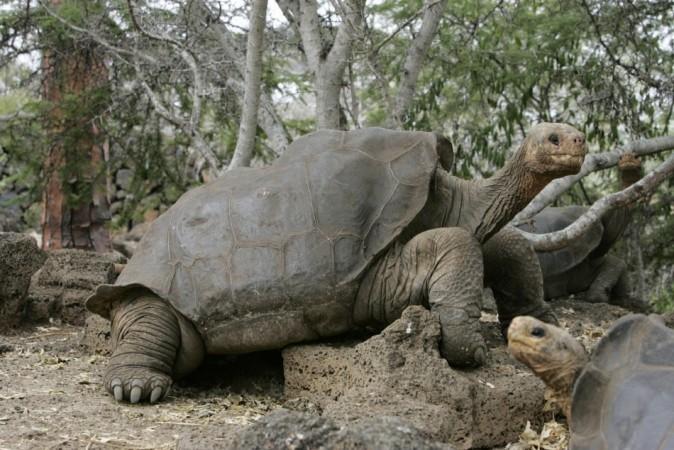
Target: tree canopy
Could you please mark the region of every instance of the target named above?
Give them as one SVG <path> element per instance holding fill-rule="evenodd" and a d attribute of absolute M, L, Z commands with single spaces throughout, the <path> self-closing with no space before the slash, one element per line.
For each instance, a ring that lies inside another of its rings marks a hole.
<path fill-rule="evenodd" d="M 377 0 L 276 0 L 261 10 L 262 1 L 7 0 L 0 9 L 0 163 L 6 168 L 0 186 L 20 184 L 20 202 L 31 204 L 39 199 L 52 130 L 47 119 L 56 104 L 43 95 L 47 55 L 67 47 L 99 49 L 107 71 L 107 83 L 96 90 L 67 96 L 58 106 L 66 117 L 85 117 L 99 128 L 109 148 L 99 174 L 109 185 L 121 169 L 127 171 L 124 202 L 118 207 L 111 196 L 116 226 L 140 220 L 146 210 L 160 210 L 191 186 L 208 181 L 228 168 L 238 147 L 252 149 L 252 164 L 265 164 L 277 157 L 294 137 L 319 127 L 350 128 L 380 126 L 438 131 L 451 138 L 456 155 L 455 173 L 465 177 L 486 176 L 502 165 L 509 151 L 532 124 L 543 121 L 568 122 L 585 132 L 592 152 L 611 152 L 641 140 L 670 134 L 674 101 L 674 6 L 672 1 L 528 0 L 515 1 Z M 652 220 L 642 226 L 645 241 L 663 250 L 672 230 L 670 178 L 645 203 Z M 596 174 L 555 199 L 559 203 L 586 203 L 614 191 L 614 175 L 608 171 Z M 261 38 L 251 44 L 250 18 L 262 14 Z M 257 117 L 240 127 L 243 112 L 253 97 Z M 257 78 L 248 74 L 252 48 L 260 54 Z M 671 255 L 656 250 L 647 258 L 664 261 L 671 267 Z M 644 166 L 650 171 L 666 156 L 654 153 Z M 63 142 L 73 129 L 66 119 L 61 130 Z M 78 162 L 73 158 L 62 171 L 77 171 Z M 77 188 L 67 201 L 77 202 Z M 250 134 L 244 146 L 243 127 Z M 251 81 L 258 90 L 251 98 Z"/>

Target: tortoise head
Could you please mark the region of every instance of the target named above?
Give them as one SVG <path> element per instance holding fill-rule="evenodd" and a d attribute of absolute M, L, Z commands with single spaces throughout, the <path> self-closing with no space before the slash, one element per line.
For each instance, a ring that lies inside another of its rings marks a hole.
<path fill-rule="evenodd" d="M 642 167 L 641 162 L 635 154 L 631 153 L 625 153 L 620 156 L 618 163 L 618 170 L 619 170 L 622 188 L 625 188 L 638 181 L 642 176 Z"/>
<path fill-rule="evenodd" d="M 570 399 L 571 391 L 575 378 L 588 361 L 587 353 L 581 344 L 568 333 L 562 329 L 529 316 L 517 316 L 511 323 L 508 330 L 508 348 L 514 357 L 526 365 L 551 388 L 559 394 Z"/>
<path fill-rule="evenodd" d="M 550 179 L 577 173 L 581 168 L 586 152 L 585 135 L 570 125 L 559 123 L 540 123 L 531 128 L 522 144 L 524 168 L 531 173 Z"/>

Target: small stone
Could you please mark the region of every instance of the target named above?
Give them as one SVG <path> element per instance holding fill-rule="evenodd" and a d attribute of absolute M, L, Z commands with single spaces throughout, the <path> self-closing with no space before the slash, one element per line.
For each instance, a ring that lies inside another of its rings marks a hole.
<path fill-rule="evenodd" d="M 123 190 L 129 192 L 131 189 L 134 176 L 134 172 L 129 169 L 121 169 L 117 171 L 115 179 L 117 185 Z"/>

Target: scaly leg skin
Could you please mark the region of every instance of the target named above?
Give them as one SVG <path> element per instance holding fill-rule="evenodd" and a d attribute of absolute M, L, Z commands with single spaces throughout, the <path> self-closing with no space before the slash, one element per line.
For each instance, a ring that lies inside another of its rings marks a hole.
<path fill-rule="evenodd" d="M 168 393 L 172 382 L 197 368 L 204 357 L 204 348 L 202 339 L 192 324 L 156 295 L 147 292 L 132 299 L 120 301 L 114 304 L 111 312 L 113 352 L 104 377 L 105 388 L 119 402 L 126 400 L 132 403 L 147 401 L 154 403 L 164 398 Z"/>
<path fill-rule="evenodd" d="M 366 326 L 373 325 L 380 327 L 396 320 L 408 305 L 426 305 L 433 311 L 438 313 L 442 330 L 441 353 L 452 366 L 480 366 L 486 361 L 487 349 L 479 325 L 483 278 L 482 258 L 479 244 L 471 234 L 461 228 L 440 228 L 427 231 L 416 236 L 404 245 L 396 244 L 366 273 L 358 293 L 354 313 L 355 323 Z"/>
<path fill-rule="evenodd" d="M 519 315 L 526 315 L 535 317 L 542 321 L 558 325 L 558 320 L 548 304 L 544 300 L 543 277 L 538 258 L 532 246 L 515 228 L 508 226 L 502 229 L 485 243 L 483 247 L 485 270 L 485 284 L 493 290 L 497 305 L 499 319 L 503 336 L 507 338 L 507 329 L 513 318 Z"/>

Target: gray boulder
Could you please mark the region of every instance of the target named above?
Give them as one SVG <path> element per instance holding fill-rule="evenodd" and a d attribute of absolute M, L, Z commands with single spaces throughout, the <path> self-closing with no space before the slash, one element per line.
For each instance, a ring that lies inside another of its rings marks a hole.
<path fill-rule="evenodd" d="M 24 226 L 22 218 L 23 213 L 20 205 L 16 202 L 19 195 L 12 191 L 6 191 L 4 192 L 0 192 L 0 232 L 20 232 Z"/>
<path fill-rule="evenodd" d="M 46 257 L 44 252 L 38 248 L 36 241 L 30 235 L 15 233 L 0 233 L 0 330 L 18 326 L 25 312 L 27 301 L 27 294 L 30 283 L 31 277 L 42 265 Z"/>
<path fill-rule="evenodd" d="M 234 439 L 219 448 L 232 449 L 289 449 L 298 450 L 321 449 L 327 450 L 334 449 L 346 450 L 369 449 L 412 450 L 453 449 L 449 445 L 434 442 L 423 433 L 402 419 L 394 417 L 382 417 L 362 419 L 353 423 L 340 424 L 328 418 L 285 410 L 278 410 L 264 417 L 235 435 Z M 179 448 L 209 447 L 206 441 L 197 446 L 194 437 L 188 446 L 186 441 Z"/>

